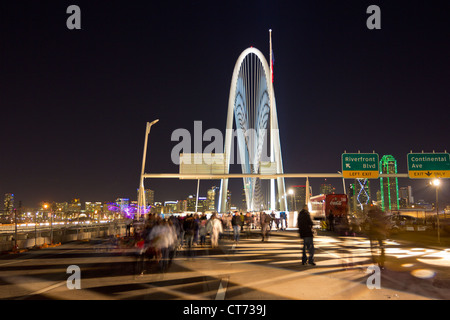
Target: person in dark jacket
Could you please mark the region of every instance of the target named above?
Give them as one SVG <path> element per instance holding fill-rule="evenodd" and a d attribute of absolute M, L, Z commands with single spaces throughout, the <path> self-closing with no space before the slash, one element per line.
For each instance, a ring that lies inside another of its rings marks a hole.
<path fill-rule="evenodd" d="M 185 233 L 185 238 L 187 249 L 187 255 L 189 256 L 193 256 L 194 251 L 192 250 L 193 246 L 194 238 L 195 234 L 198 230 L 198 224 L 193 215 L 191 214 L 186 217 L 184 221 L 183 226 Z"/>
<path fill-rule="evenodd" d="M 238 243 L 240 239 L 240 232 L 242 228 L 243 224 L 243 220 L 240 212 L 236 211 L 233 217 L 232 218 L 232 223 L 234 239 L 235 243 Z"/>
<path fill-rule="evenodd" d="M 313 231 L 313 223 L 310 216 L 306 205 L 300 212 L 298 216 L 298 228 L 301 240 L 303 239 L 302 263 L 304 266 L 307 262 L 311 265 L 315 266 L 314 259 L 314 254 Z M 307 249 L 309 256 L 308 258 L 306 254 Z"/>

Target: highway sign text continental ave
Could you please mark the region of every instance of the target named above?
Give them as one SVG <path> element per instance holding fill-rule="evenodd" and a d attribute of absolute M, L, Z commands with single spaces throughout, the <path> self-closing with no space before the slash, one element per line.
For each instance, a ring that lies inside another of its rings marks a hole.
<path fill-rule="evenodd" d="M 371 178 L 379 178 L 379 158 L 378 154 L 374 153 L 363 154 L 361 153 L 352 154 L 348 153 L 344 153 L 342 156 L 342 172 L 344 178 L 358 178 L 362 179 Z"/>
<path fill-rule="evenodd" d="M 408 174 L 410 178 L 450 178 L 450 155 L 447 153 L 409 153 L 407 157 L 408 161 Z"/>

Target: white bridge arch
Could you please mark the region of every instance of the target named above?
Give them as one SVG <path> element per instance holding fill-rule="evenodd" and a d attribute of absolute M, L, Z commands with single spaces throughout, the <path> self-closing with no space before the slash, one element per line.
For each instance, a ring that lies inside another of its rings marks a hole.
<path fill-rule="evenodd" d="M 276 106 L 273 88 L 272 71 L 261 51 L 252 47 L 243 51 L 238 58 L 234 68 L 231 82 L 228 106 L 224 150 L 226 164 L 225 165 L 226 174 L 229 174 L 229 170 L 232 159 L 233 119 L 235 119 L 238 154 L 243 174 L 260 174 L 264 171 L 269 174 L 284 174 L 283 169 L 280 140 Z M 243 177 L 244 187 L 247 206 L 248 211 L 261 211 L 260 179 L 255 177 Z M 221 179 L 221 184 L 219 196 L 218 211 L 223 213 L 227 211 L 227 202 L 228 178 Z M 276 178 L 278 193 L 278 199 L 280 211 L 285 211 L 287 206 L 285 195 L 285 188 L 284 177 Z M 270 179 L 270 193 L 269 210 L 276 210 L 275 179 Z"/>

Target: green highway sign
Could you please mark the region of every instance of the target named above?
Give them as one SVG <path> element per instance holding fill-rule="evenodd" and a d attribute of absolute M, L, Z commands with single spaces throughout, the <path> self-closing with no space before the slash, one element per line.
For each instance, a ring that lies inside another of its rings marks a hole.
<path fill-rule="evenodd" d="M 353 153 L 355 154 L 347 153 L 343 153 L 342 156 L 342 172 L 344 178 L 357 178 L 361 179 L 372 178 L 379 178 L 379 155 L 375 153 Z"/>
<path fill-rule="evenodd" d="M 408 165 L 408 174 L 410 178 L 450 178 L 450 157 L 449 153 L 409 153 L 407 157 Z"/>

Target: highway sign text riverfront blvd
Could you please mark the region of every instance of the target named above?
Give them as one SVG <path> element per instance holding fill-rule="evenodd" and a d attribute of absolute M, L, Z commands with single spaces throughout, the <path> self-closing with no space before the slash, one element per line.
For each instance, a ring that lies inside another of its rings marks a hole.
<path fill-rule="evenodd" d="M 410 178 L 450 178 L 450 155 L 447 153 L 409 153 L 407 159 L 408 157 L 408 173 Z"/>
<path fill-rule="evenodd" d="M 343 153 L 342 156 L 342 172 L 344 178 L 358 178 L 362 179 L 373 178 L 379 178 L 379 157 L 377 153 L 361 154 L 362 153 L 353 154 Z"/>

